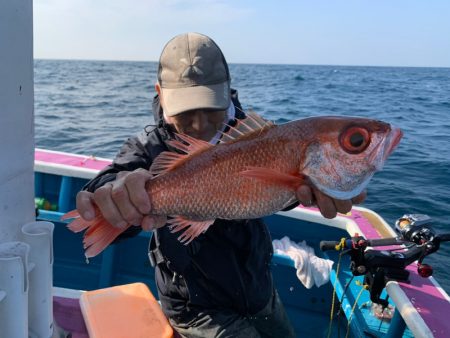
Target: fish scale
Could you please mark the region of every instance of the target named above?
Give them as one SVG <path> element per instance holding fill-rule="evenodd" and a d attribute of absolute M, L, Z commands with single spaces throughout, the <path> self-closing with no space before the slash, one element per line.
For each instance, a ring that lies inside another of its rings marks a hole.
<path fill-rule="evenodd" d="M 288 171 L 296 168 L 290 163 L 283 160 L 287 155 L 292 153 L 287 147 L 280 147 L 281 142 L 274 142 L 270 138 L 266 141 L 258 139 L 243 144 L 237 143 L 230 146 L 225 144 L 216 146 L 211 152 L 200 155 L 198 159 L 188 162 L 174 172 L 169 172 L 155 179 L 149 187 L 148 193 L 152 198 L 153 213 L 167 215 L 181 215 L 197 219 L 214 219 L 218 213 L 225 219 L 241 219 L 251 217 L 257 217 L 280 210 L 294 195 L 294 191 L 274 184 L 268 184 L 259 180 L 246 178 L 238 174 L 247 167 L 269 167 L 281 171 Z M 250 151 L 242 151 L 246 147 L 251 147 Z M 166 194 L 166 190 L 170 190 L 171 194 Z M 224 159 L 220 161 L 214 160 L 217 158 Z M 236 201 L 240 201 L 237 205 Z"/>

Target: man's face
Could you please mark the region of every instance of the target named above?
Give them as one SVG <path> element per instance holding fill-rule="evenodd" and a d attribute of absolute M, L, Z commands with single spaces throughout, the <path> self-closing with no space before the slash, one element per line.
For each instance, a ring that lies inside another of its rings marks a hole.
<path fill-rule="evenodd" d="M 165 117 L 166 122 L 172 126 L 179 133 L 187 134 L 192 137 L 206 141 L 210 141 L 222 126 L 224 122 L 226 114 L 226 110 L 204 110 L 200 109 L 185 112 L 171 117 Z"/>

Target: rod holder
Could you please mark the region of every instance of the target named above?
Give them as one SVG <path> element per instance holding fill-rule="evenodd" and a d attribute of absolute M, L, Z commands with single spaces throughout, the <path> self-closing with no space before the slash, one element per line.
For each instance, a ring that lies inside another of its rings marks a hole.
<path fill-rule="evenodd" d="M 0 329 L 0 337 L 28 338 L 28 293 L 29 289 L 28 268 L 28 257 L 30 249 L 29 245 L 25 243 L 16 241 L 6 242 L 0 244 Z"/>
<path fill-rule="evenodd" d="M 25 224 L 22 228 L 22 233 L 23 241 L 30 246 L 29 262 L 33 264 L 34 268 L 29 273 L 28 313 L 28 319 L 30 336 L 38 338 L 50 338 L 53 334 L 53 308 L 52 295 L 53 273 L 53 236 L 54 224 L 46 221 L 36 221 Z"/>

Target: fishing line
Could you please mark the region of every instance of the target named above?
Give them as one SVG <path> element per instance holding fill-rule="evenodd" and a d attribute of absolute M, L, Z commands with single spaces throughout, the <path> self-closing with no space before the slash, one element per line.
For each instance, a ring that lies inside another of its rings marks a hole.
<path fill-rule="evenodd" d="M 335 282 L 333 286 L 332 302 L 331 309 L 330 317 L 330 321 L 328 329 L 328 333 L 327 338 L 330 338 L 332 330 L 332 325 L 334 314 L 334 310 L 336 294 L 336 285 L 338 281 L 338 277 L 340 268 L 341 259 L 343 254 L 343 250 L 345 246 L 345 242 L 346 238 L 341 238 L 341 240 L 338 245 L 337 244 L 335 248 L 338 252 L 340 250 L 342 251 L 339 255 L 338 261 L 336 269 L 336 275 Z"/>
<path fill-rule="evenodd" d="M 348 282 L 347 282 L 344 288 L 344 290 L 341 298 L 340 301 L 341 306 L 337 314 L 338 316 L 337 320 L 338 320 L 337 324 L 338 328 L 338 338 L 340 338 L 340 323 L 341 315 L 343 311 L 342 304 L 343 300 L 349 286 L 353 280 L 354 278 L 353 274 L 351 278 Z M 340 254 L 344 254 L 344 251 L 343 253 Z"/>
<path fill-rule="evenodd" d="M 350 326 L 353 316 L 354 311 L 359 299 L 362 294 L 363 291 L 368 289 L 370 287 L 366 284 L 363 284 L 359 281 L 358 280 L 355 282 L 357 286 L 358 285 L 362 286 L 362 287 L 356 298 L 350 313 L 347 326 L 347 332 L 345 338 L 349 338 L 348 337 L 350 330 Z"/>

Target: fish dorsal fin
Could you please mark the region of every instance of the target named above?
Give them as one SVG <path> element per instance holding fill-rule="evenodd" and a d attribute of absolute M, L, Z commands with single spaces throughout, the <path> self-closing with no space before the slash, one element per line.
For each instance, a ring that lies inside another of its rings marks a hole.
<path fill-rule="evenodd" d="M 176 139 L 167 141 L 168 145 L 175 149 L 185 153 L 183 154 L 167 151 L 162 152 L 153 162 L 150 168 L 150 173 L 156 176 L 160 175 L 175 169 L 190 158 L 197 155 L 214 146 L 203 140 L 196 139 L 185 134 L 179 134 L 175 133 Z"/>
<path fill-rule="evenodd" d="M 181 134 L 175 133 L 176 139 L 168 141 L 167 142 L 170 146 L 187 154 L 191 155 L 194 153 L 198 153 L 199 151 L 203 151 L 212 147 L 213 145 L 207 142 L 190 136 L 185 134 Z"/>
<path fill-rule="evenodd" d="M 222 139 L 219 141 L 222 143 L 229 143 L 234 142 L 241 139 L 250 137 L 252 135 L 257 135 L 266 130 L 271 128 L 276 125 L 272 122 L 266 120 L 259 115 L 253 111 L 249 111 L 244 119 L 236 119 L 236 126 L 225 125 L 230 129 L 226 133 L 222 133 Z"/>

